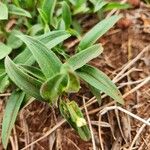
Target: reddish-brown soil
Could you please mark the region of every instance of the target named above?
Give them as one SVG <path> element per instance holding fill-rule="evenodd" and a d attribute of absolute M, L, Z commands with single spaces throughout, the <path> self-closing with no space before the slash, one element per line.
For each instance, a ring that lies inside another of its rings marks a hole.
<path fill-rule="evenodd" d="M 104 46 L 104 51 L 102 55 L 90 62 L 90 63 L 103 71 L 112 79 L 121 71 L 123 66 L 134 59 L 146 46 L 150 45 L 150 8 L 142 4 L 139 8 L 131 9 L 123 11 L 124 18 L 118 24 L 99 40 Z M 87 108 L 89 113 L 92 124 L 96 146 L 99 150 L 103 148 L 103 150 L 129 150 L 134 139 L 143 123 L 118 110 L 118 113 L 113 110 L 107 112 L 107 114 L 103 116 L 101 120 L 105 124 L 101 128 L 101 139 L 99 136 L 98 123 L 99 125 L 99 113 L 104 105 L 106 109 L 107 104 L 112 101 L 108 96 L 102 100 L 100 107 L 97 103 L 92 104 Z M 44 135 L 62 120 L 60 116 L 57 108 L 51 108 L 45 103 L 35 101 L 20 112 L 12 135 L 13 139 L 8 149 L 11 149 L 12 144 L 18 143 L 19 150 Z M 37 142 L 26 150 L 77 150 L 93 150 L 92 141 L 86 142 L 81 140 L 78 136 L 68 124 L 65 123 L 41 141 Z M 133 65 L 126 70 L 127 71 L 134 70 L 129 74 L 127 75 L 118 82 L 117 85 L 122 87 L 120 89 L 123 95 L 127 93 L 143 81 L 150 75 L 150 47 Z M 125 105 L 121 107 L 146 120 L 150 117 L 150 81 L 143 85 L 143 86 L 127 96 L 125 96 Z M 150 150 L 150 129 L 147 125 L 138 136 L 131 150 Z M 83 95 L 87 97 L 86 101 L 87 104 L 92 95 L 84 84 L 83 88 L 78 95 L 70 95 L 70 98 L 77 101 L 81 105 L 83 105 L 82 97 Z M 6 97 L 3 101 L 0 101 L 0 118 L 2 118 Z M 117 119 L 117 115 L 120 122 L 120 129 Z M 88 21 L 83 23 L 88 25 Z M 3 149 L 1 145 L 0 150 Z"/>

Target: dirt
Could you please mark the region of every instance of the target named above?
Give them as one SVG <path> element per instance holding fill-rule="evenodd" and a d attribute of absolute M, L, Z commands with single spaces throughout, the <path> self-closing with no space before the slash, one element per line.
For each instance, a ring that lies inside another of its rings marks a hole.
<path fill-rule="evenodd" d="M 117 25 L 98 41 L 104 45 L 104 51 L 102 55 L 95 59 L 89 63 L 105 72 L 108 76 L 112 79 L 121 71 L 123 66 L 135 58 L 145 47 L 149 45 L 150 41 L 150 9 L 145 5 L 141 4 L 142 5 L 138 8 L 131 9 L 120 12 L 124 15 L 125 21 L 130 20 L 130 24 L 124 26 L 124 22 L 121 22 L 123 25 Z M 98 113 L 103 107 L 111 102 L 111 98 L 105 97 L 100 106 L 96 103 L 92 104 L 88 109 L 90 116 L 90 118 L 93 123 L 93 129 L 95 140 L 96 145 L 98 149 L 111 150 L 129 150 L 132 142 L 143 123 L 137 120 L 122 112 L 118 111 L 118 117 L 120 121 L 120 129 L 117 119 L 117 113 L 112 110 L 102 117 L 101 121 L 105 122 L 105 125 L 101 129 L 101 138 L 99 138 L 99 130 L 98 125 L 99 117 Z M 44 135 L 62 120 L 60 116 L 57 108 L 50 108 L 46 103 L 35 101 L 28 106 L 19 113 L 15 128 L 15 129 L 12 135 L 13 137 L 17 136 L 17 142 L 20 149 Z M 75 132 L 65 123 L 56 130 L 51 134 L 42 140 L 36 143 L 26 150 L 52 150 L 80 150 L 93 150 L 92 141 L 85 142 L 81 140 Z M 147 83 L 133 93 L 125 97 L 125 104 L 123 108 L 146 120 L 150 115 L 150 82 Z M 127 71 L 130 71 L 133 67 L 137 69 L 133 71 L 118 82 L 117 85 L 120 86 L 124 83 L 132 82 L 144 79 L 150 75 L 150 51 L 146 51 L 140 59 L 131 66 Z M 138 137 L 132 149 L 139 150 L 150 150 L 150 129 L 147 125 Z M 87 98 L 87 103 L 92 96 L 91 94 L 85 85 L 83 85 L 83 88 L 78 95 L 70 95 L 70 98 L 76 100 L 81 105 L 83 104 L 82 97 L 84 94 Z M 120 89 L 123 95 L 128 92 L 141 82 L 138 83 L 124 86 Z M 0 101 L 0 108 L 2 112 L 4 104 L 4 101 Z M 110 125 L 110 128 L 106 126 L 106 123 Z M 11 149 L 11 142 L 8 149 Z M 88 21 L 84 23 L 87 24 Z M 98 108 L 99 110 L 95 112 Z M 0 116 L 2 116 L 1 112 Z"/>

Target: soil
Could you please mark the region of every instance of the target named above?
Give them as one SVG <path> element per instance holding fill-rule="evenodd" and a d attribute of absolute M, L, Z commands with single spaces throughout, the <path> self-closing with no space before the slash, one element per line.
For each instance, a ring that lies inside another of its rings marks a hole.
<path fill-rule="evenodd" d="M 45 102 L 34 101 L 20 112 L 14 129 L 12 135 L 12 140 L 9 145 L 8 149 L 13 149 L 11 145 L 18 143 L 19 150 L 20 150 L 37 139 L 43 136 L 54 127 L 59 126 L 56 130 L 40 141 L 25 149 L 28 150 L 90 150 L 94 149 L 92 141 L 85 142 L 81 140 L 75 132 L 70 127 L 67 123 L 59 124 L 62 119 L 60 116 L 57 108 L 50 108 Z M 99 40 L 104 46 L 104 53 L 89 63 L 103 71 L 112 79 L 130 62 L 134 60 L 138 54 L 144 50 L 144 48 L 150 45 L 150 10 L 148 6 L 142 3 L 141 3 L 140 7 L 132 9 L 125 10 L 121 12 L 123 14 L 124 18 L 119 21 L 118 24 Z M 144 124 L 143 122 L 139 121 L 120 111 L 111 110 L 101 117 L 101 121 L 99 115 L 100 111 L 108 106 L 116 106 L 116 104 L 112 102 L 112 98 L 107 97 L 102 100 L 100 106 L 98 103 L 94 103 L 87 107 L 93 129 L 95 142 L 97 149 L 101 150 L 150 150 L 150 130 L 149 126 L 145 126 L 140 134 L 138 135 L 139 130 Z M 150 117 L 150 82 L 148 82 L 127 96 L 129 91 L 136 87 L 150 75 L 150 47 L 135 63 L 126 70 L 129 74 L 125 75 L 125 73 L 122 74 L 123 78 L 116 83 L 120 89 L 120 90 L 124 96 L 125 104 L 121 107 L 134 114 L 146 120 Z M 86 96 L 86 103 L 88 104 L 93 96 L 84 84 L 82 89 L 78 95 L 70 95 L 70 99 L 76 100 L 80 105 L 83 105 L 82 97 Z M 0 118 L 2 118 L 5 104 L 7 97 L 0 101 Z M 74 42 L 74 40 L 66 42 L 66 46 Z M 85 30 L 88 23 L 88 19 L 84 24 Z M 139 137 L 134 142 L 135 136 Z M 99 123 L 103 126 L 99 129 Z M 95 20 L 94 15 L 91 19 Z M 134 141 L 132 148 L 130 147 Z M 1 145 L 0 149 L 3 149 Z M 96 21 L 91 21 L 92 23 Z"/>

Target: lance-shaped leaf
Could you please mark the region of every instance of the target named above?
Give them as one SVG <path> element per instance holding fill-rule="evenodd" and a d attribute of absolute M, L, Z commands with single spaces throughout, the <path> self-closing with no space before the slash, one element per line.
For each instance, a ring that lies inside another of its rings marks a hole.
<path fill-rule="evenodd" d="M 16 120 L 17 116 L 18 113 L 21 105 L 23 101 L 25 96 L 24 92 L 20 91 L 14 91 L 11 95 L 7 102 L 4 114 L 2 125 L 2 142 L 5 149 L 7 148 L 8 143 L 11 132 L 12 129 Z"/>
<path fill-rule="evenodd" d="M 3 43 L 0 42 L 0 61 L 2 59 L 9 54 L 12 50 L 12 48 L 8 46 Z"/>
<path fill-rule="evenodd" d="M 103 20 L 97 24 L 87 33 L 85 35 L 81 41 L 80 42 L 78 48 L 78 50 L 83 50 L 88 47 L 95 43 L 98 39 L 110 29 L 121 17 L 122 16 L 115 15 L 113 16 L 112 16 Z"/>
<path fill-rule="evenodd" d="M 59 106 L 60 111 L 62 115 L 67 121 L 70 125 L 70 126 L 74 128 L 75 130 L 80 136 L 83 140 L 88 141 L 91 137 L 91 135 L 87 125 L 86 120 L 85 120 L 81 111 L 77 104 L 74 101 L 70 102 L 66 102 L 65 104 L 65 102 L 61 100 Z"/>
<path fill-rule="evenodd" d="M 21 65 L 20 67 L 23 71 L 24 69 L 24 73 L 25 71 L 28 75 L 29 74 L 35 78 L 36 78 L 41 81 L 42 81 L 42 82 L 46 80 L 45 76 L 44 75 L 41 70 L 36 67 L 24 65 Z"/>
<path fill-rule="evenodd" d="M 118 89 L 117 88 L 112 82 L 109 78 L 109 77 L 104 74 L 104 73 L 97 69 L 88 65 L 84 66 L 79 70 L 77 72 L 80 77 L 86 82 L 100 91 L 104 92 L 105 93 L 111 97 L 118 102 L 122 104 L 124 103 L 123 100 L 122 96 Z"/>
<path fill-rule="evenodd" d="M 49 32 L 40 36 L 35 37 L 47 46 L 49 50 L 57 45 L 69 37 L 70 37 L 70 34 L 63 30 L 58 30 L 60 31 L 55 31 Z M 26 48 L 23 52 L 18 55 L 14 60 L 15 63 L 30 65 L 34 63 L 35 61 L 34 57 L 33 56 L 28 48 Z"/>
<path fill-rule="evenodd" d="M 91 60 L 95 58 L 101 54 L 103 50 L 103 47 L 99 44 L 95 44 L 97 45 L 94 45 L 76 54 L 67 60 L 66 64 L 67 64 L 72 67 L 73 70 L 75 70 L 83 66 Z"/>
<path fill-rule="evenodd" d="M 59 96 L 62 92 L 64 87 L 63 87 L 62 83 L 66 76 L 65 74 L 58 74 L 49 79 L 45 82 L 43 83 L 41 87 L 40 92 L 41 95 L 44 99 L 49 100 L 50 103 L 53 104 L 55 103 Z"/>
<path fill-rule="evenodd" d="M 65 23 L 66 30 L 67 29 L 70 27 L 70 26 L 72 22 L 72 20 L 70 8 L 68 4 L 64 1 L 62 5 L 62 16 Z"/>
<path fill-rule="evenodd" d="M 95 5 L 94 12 L 96 12 L 103 8 L 108 2 L 100 0 L 98 1 L 97 1 Z"/>
<path fill-rule="evenodd" d="M 8 19 L 8 10 L 7 5 L 1 2 L 0 3 L 0 20 L 4 20 Z"/>
<path fill-rule="evenodd" d="M 57 0 L 44 0 L 43 2 L 42 9 L 45 13 L 48 19 L 48 23 L 52 24 L 54 11 Z"/>
<path fill-rule="evenodd" d="M 0 93 L 3 93 L 9 85 L 9 80 L 7 74 L 5 72 L 2 74 L 0 74 Z"/>
<path fill-rule="evenodd" d="M 42 83 L 34 78 L 30 76 L 21 70 L 8 56 L 5 59 L 5 66 L 6 72 L 11 80 L 22 90 L 26 92 L 28 94 L 38 99 L 42 99 L 40 95 L 39 90 L 41 86 Z"/>
<path fill-rule="evenodd" d="M 33 38 L 32 37 L 23 35 L 19 35 L 18 37 L 25 43 L 26 43 L 27 46 L 31 52 L 38 63 L 43 73 L 46 77 L 46 78 L 50 78 L 51 77 L 60 71 L 60 67 L 62 63 L 61 62 L 58 58 L 53 51 L 51 51 L 41 42 L 40 41 Z"/>
<path fill-rule="evenodd" d="M 27 17 L 32 18 L 31 14 L 27 11 L 12 4 L 9 4 L 8 9 L 9 9 L 9 13 L 15 15 L 23 16 Z"/>

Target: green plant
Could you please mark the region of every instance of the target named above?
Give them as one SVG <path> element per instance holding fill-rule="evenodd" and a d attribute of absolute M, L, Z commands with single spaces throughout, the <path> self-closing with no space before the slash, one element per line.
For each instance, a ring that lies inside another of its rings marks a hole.
<path fill-rule="evenodd" d="M 15 33 L 15 37 L 22 41 L 28 46 L 18 55 L 12 60 L 9 56 L 6 56 L 5 61 L 5 69 L 3 65 L 2 73 L 6 78 L 10 78 L 17 86 L 20 89 L 19 92 L 13 92 L 7 104 L 2 126 L 2 141 L 5 149 L 7 146 L 9 136 L 18 112 L 24 99 L 29 99 L 29 97 L 34 97 L 39 100 L 48 102 L 51 105 L 58 105 L 61 113 L 63 117 L 67 120 L 69 124 L 73 127 L 83 140 L 90 140 L 90 133 L 86 122 L 82 114 L 80 109 L 74 100 L 70 102 L 67 97 L 69 93 L 77 93 L 81 87 L 80 86 L 80 80 L 85 81 L 96 95 L 101 92 L 105 93 L 111 97 L 116 101 L 122 104 L 123 100 L 121 95 L 117 88 L 105 74 L 99 70 L 87 64 L 90 60 L 95 58 L 101 54 L 103 50 L 102 44 L 95 44 L 98 38 L 99 38 L 113 26 L 121 17 L 115 15 L 100 22 L 89 31 L 83 38 L 80 42 L 77 48 L 76 54 L 70 57 L 64 57 L 64 64 L 60 59 L 57 54 L 59 48 L 57 45 L 59 44 L 71 35 L 67 32 L 62 30 L 49 32 L 45 34 L 38 36 L 33 37 L 25 35 L 21 33 Z M 14 112 L 12 115 L 13 121 L 10 121 L 11 117 L 5 117 L 9 111 Z M 18 98 L 21 99 L 19 103 Z"/>

